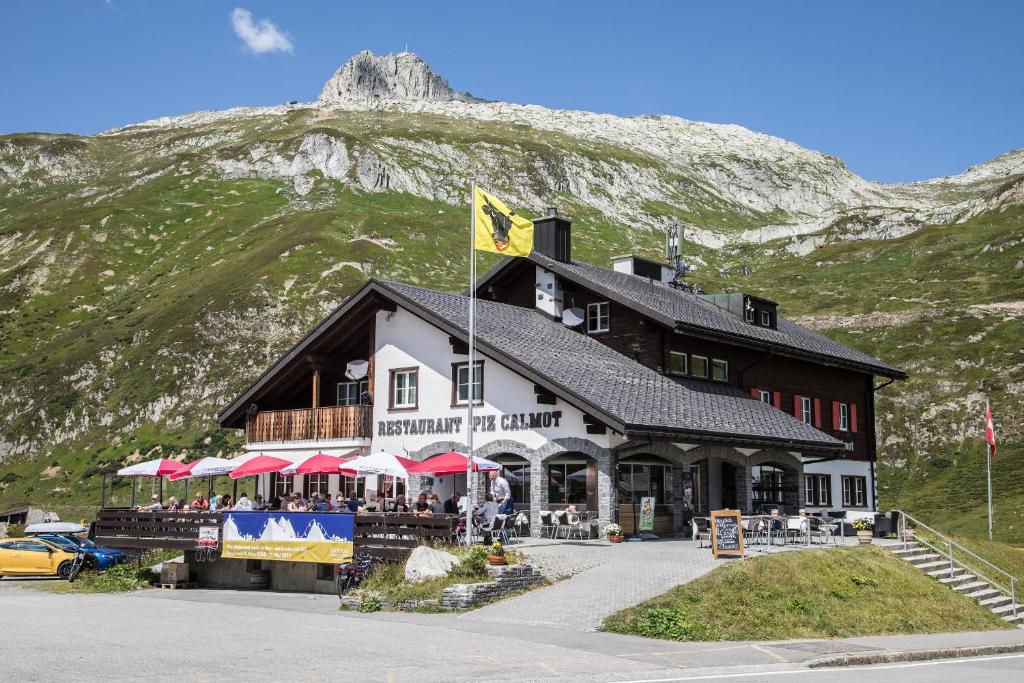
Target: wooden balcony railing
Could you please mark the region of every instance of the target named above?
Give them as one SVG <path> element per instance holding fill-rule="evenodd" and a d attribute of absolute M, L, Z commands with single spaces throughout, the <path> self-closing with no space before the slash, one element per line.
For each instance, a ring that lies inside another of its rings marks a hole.
<path fill-rule="evenodd" d="M 261 411 L 247 417 L 246 426 L 246 443 L 259 442 L 281 442 L 305 440 L 321 440 L 355 438 L 367 438 L 371 437 L 372 406 L 336 406 L 318 408 L 275 411 Z"/>

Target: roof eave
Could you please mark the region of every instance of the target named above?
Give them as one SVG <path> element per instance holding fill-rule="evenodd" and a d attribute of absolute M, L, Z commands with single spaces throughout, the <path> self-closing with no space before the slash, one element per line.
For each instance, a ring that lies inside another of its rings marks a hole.
<path fill-rule="evenodd" d="M 631 424 L 626 426 L 625 435 L 630 436 L 647 436 L 676 438 L 683 437 L 708 442 L 729 444 L 735 446 L 748 445 L 783 448 L 790 450 L 841 453 L 846 451 L 846 445 L 837 440 L 825 441 L 810 441 L 757 436 L 746 434 L 727 434 L 697 430 L 656 426 Z"/>

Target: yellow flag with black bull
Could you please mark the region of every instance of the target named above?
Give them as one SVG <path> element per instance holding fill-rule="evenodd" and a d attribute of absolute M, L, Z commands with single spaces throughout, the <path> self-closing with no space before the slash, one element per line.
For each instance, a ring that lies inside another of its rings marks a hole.
<path fill-rule="evenodd" d="M 532 252 L 534 239 L 534 227 L 533 222 L 514 213 L 500 200 L 479 188 L 474 186 L 474 240 L 476 249 L 511 256 L 526 257 Z"/>

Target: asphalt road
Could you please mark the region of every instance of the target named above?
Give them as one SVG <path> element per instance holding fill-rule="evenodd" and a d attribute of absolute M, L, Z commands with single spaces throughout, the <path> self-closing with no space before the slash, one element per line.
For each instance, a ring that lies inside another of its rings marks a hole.
<path fill-rule="evenodd" d="M 829 650 L 830 641 L 773 644 L 739 643 L 678 644 L 608 634 L 571 632 L 558 629 L 485 623 L 453 615 L 371 614 L 338 613 L 336 597 L 229 591 L 147 591 L 126 595 L 62 595 L 33 590 L 24 583 L 4 579 L 0 585 L 0 680 L 35 681 L 74 680 L 216 681 L 246 679 L 409 681 L 517 680 L 524 681 L 667 681 L 697 680 L 798 681 L 917 681 L 974 680 L 1024 681 L 1024 654 L 847 669 L 803 669 L 800 661 Z"/>

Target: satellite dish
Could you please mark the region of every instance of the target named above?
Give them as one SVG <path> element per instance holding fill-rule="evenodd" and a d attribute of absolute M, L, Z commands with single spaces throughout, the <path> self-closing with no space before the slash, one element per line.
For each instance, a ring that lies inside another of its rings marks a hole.
<path fill-rule="evenodd" d="M 563 324 L 569 327 L 576 327 L 584 322 L 584 313 L 582 308 L 571 308 L 563 311 L 562 316 L 562 320 Z"/>
<path fill-rule="evenodd" d="M 367 360 L 356 360 L 348 363 L 345 371 L 345 375 L 349 380 L 357 381 L 367 376 L 369 364 Z"/>

